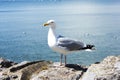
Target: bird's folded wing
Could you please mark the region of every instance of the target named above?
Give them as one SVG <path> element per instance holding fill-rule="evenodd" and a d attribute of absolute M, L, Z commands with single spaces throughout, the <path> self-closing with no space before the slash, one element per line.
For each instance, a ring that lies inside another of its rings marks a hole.
<path fill-rule="evenodd" d="M 66 38 L 58 38 L 57 41 L 57 46 L 62 47 L 70 51 L 73 51 L 80 50 L 84 47 L 84 43 L 79 41 Z"/>

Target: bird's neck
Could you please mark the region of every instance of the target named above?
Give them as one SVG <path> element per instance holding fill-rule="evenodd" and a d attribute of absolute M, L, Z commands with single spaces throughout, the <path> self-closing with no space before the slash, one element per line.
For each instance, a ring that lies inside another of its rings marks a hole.
<path fill-rule="evenodd" d="M 48 36 L 48 45 L 51 46 L 55 45 L 56 41 L 55 28 L 50 27 L 49 29 Z"/>

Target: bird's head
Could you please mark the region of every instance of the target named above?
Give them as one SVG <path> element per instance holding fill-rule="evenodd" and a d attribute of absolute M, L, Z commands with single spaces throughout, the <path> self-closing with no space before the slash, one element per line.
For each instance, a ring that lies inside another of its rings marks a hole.
<path fill-rule="evenodd" d="M 54 20 L 48 20 L 47 22 L 42 25 L 44 26 L 48 26 L 52 28 L 55 28 L 56 25 Z"/>

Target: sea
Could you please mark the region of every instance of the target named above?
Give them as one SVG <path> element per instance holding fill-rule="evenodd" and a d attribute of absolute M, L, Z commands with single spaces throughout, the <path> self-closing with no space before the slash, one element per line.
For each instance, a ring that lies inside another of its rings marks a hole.
<path fill-rule="evenodd" d="M 90 3 L 77 1 L 63 0 L 42 0 L 26 1 L 22 0 L 20 1 L 12 0 L 6 1 L 8 0 L 3 0 L 1 1 L 0 2 L 0 57 L 2 57 L 16 62 L 29 61 L 42 60 L 46 60 L 55 62 L 59 62 L 60 58 L 60 54 L 53 51 L 49 48 L 47 43 L 48 27 L 43 27 L 43 24 L 49 20 L 52 19 L 56 21 L 57 28 L 56 29 L 57 34 L 58 34 L 75 39 L 79 40 L 87 44 L 94 44 L 96 49 L 91 52 L 81 51 L 74 52 L 70 54 L 67 55 L 67 62 L 70 64 L 76 64 L 89 65 L 96 62 L 99 62 L 108 56 L 115 56 L 120 55 L 120 8 L 119 3 L 113 3 L 115 4 L 109 3 L 110 4 L 104 3 L 105 4 L 99 3 Z"/>

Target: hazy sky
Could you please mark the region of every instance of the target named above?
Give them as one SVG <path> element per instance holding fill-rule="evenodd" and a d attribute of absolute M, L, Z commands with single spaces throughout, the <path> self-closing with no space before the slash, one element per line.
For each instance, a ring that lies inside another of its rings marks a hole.
<path fill-rule="evenodd" d="M 94 3 L 107 4 L 119 3 L 120 1 L 120 0 L 0 0 L 1 1 L 27 1 L 27 2 L 31 1 L 35 1 L 48 2 L 48 1 L 51 2 L 63 2 L 61 1 L 68 2 L 72 2 L 70 1 L 77 2 L 81 2 L 90 3 Z"/>
<path fill-rule="evenodd" d="M 79 13 L 77 14 L 82 13 L 115 13 L 119 14 L 120 12 L 120 0 L 0 0 L 1 5 L 5 5 L 1 2 L 4 1 L 2 2 L 7 1 L 14 3 L 12 2 L 24 1 L 25 3 L 33 1 L 34 2 L 40 3 L 41 4 L 36 5 L 35 3 L 36 8 L 35 6 L 36 9 L 38 6 L 39 5 L 46 3 L 45 4 L 47 8 L 49 7 L 47 5 L 52 3 L 52 5 L 50 5 L 50 7 L 55 8 L 61 9 L 62 13 L 64 9 L 64 12 L 71 13 Z M 60 6 L 56 6 L 56 2 L 58 4 L 60 4 Z M 28 8 L 32 9 L 30 8 L 35 8 L 33 6 L 29 7 Z M 23 5 L 26 6 L 28 5 Z M 54 4 L 55 2 L 55 6 Z"/>

